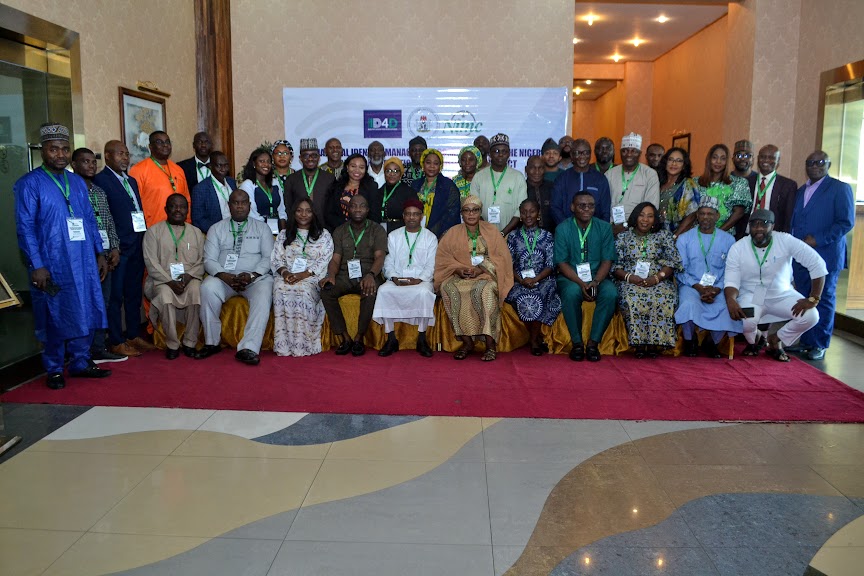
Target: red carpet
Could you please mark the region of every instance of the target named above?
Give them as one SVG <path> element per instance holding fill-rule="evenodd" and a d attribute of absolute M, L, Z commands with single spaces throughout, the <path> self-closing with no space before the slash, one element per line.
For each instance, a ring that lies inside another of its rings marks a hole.
<path fill-rule="evenodd" d="M 723 360 L 664 357 L 656 360 L 636 360 L 630 356 L 606 357 L 598 364 L 572 362 L 564 355 L 535 358 L 522 348 L 514 353 L 502 353 L 494 363 L 482 363 L 478 354 L 458 363 L 446 352 L 427 360 L 406 349 L 389 358 L 378 358 L 372 349 L 362 358 L 337 357 L 331 352 L 308 358 L 280 358 L 267 351 L 258 367 L 246 367 L 235 360 L 228 349 L 208 360 L 196 361 L 182 357 L 169 363 L 160 351 L 110 366 L 114 376 L 103 380 L 67 379 L 67 389 L 52 392 L 39 379 L 4 395 L 2 401 L 107 406 L 168 407 L 337 413 L 648 420 L 722 420 L 864 422 L 864 395 L 797 359 L 786 365 L 764 357 Z"/>

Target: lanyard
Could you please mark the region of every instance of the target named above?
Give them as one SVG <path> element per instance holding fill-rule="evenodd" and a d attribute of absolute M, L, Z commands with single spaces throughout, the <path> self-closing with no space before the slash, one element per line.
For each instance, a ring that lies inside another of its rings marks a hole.
<path fill-rule="evenodd" d="M 217 192 L 227 204 L 229 197 L 225 193 L 223 186 L 216 178 L 211 175 L 211 179 L 213 180 L 214 186 Z"/>
<path fill-rule="evenodd" d="M 706 272 L 710 272 L 710 268 L 708 262 L 708 255 L 710 252 L 716 238 L 716 227 L 712 234 L 712 238 L 707 250 L 706 250 L 704 246 L 702 237 L 702 233 L 697 231 L 699 239 L 700 248 L 704 258 L 706 267 Z"/>
<path fill-rule="evenodd" d="M 175 182 L 170 172 L 170 167 L 167 163 L 165 168 L 157 161 L 151 156 L 150 158 L 160 169 L 168 178 L 173 191 L 176 192 L 177 190 Z"/>
<path fill-rule="evenodd" d="M 530 238 L 526 232 L 524 227 L 520 227 L 520 232 L 527 249 L 528 255 L 533 267 L 534 261 L 534 254 L 536 246 L 537 241 L 539 237 L 539 233 L 535 230 Z"/>
<path fill-rule="evenodd" d="M 430 193 L 434 193 L 437 185 L 437 175 L 431 186 L 426 182 L 423 183 L 420 195 L 419 197 L 424 204 L 428 204 L 428 198 Z"/>
<path fill-rule="evenodd" d="M 121 179 L 125 189 L 126 189 L 128 195 L 133 204 L 135 211 L 140 211 L 139 205 L 136 197 L 128 182 L 128 180 L 125 175 L 121 175 Z"/>
<path fill-rule="evenodd" d="M 629 187 L 638 171 L 638 166 L 631 174 L 629 179 L 625 179 L 625 173 L 622 166 L 622 193 L 619 199 L 618 203 L 620 204 L 626 194 Z"/>
<path fill-rule="evenodd" d="M 585 256 L 587 256 L 587 240 L 590 233 L 593 222 L 593 218 L 589 223 L 584 233 L 584 235 L 574 216 L 574 224 L 576 224 L 576 228 L 579 235 L 580 245 L 580 260 L 584 260 Z"/>
<path fill-rule="evenodd" d="M 776 178 L 777 175 L 776 170 L 769 181 L 766 183 L 765 187 L 760 190 L 758 190 L 757 195 L 757 201 L 761 201 L 767 191 L 771 186 Z"/>
<path fill-rule="evenodd" d="M 74 211 L 69 199 L 70 191 L 68 179 L 68 175 L 64 169 L 63 171 L 63 175 L 65 187 L 61 185 L 58 179 L 42 165 L 43 170 L 54 182 L 60 190 L 64 197 L 71 217 L 74 217 Z"/>
<path fill-rule="evenodd" d="M 385 220 L 385 213 L 388 201 L 395 191 L 395 189 L 402 183 L 398 181 L 388 193 L 385 185 L 385 190 L 383 198 L 381 213 L 381 219 L 383 223 Z"/>
<path fill-rule="evenodd" d="M 320 171 L 316 168 L 314 177 L 310 183 L 308 179 L 308 175 L 304 174 L 303 180 L 306 192 L 307 192 L 307 196 L 312 197 L 313 190 L 318 177 Z"/>
<path fill-rule="evenodd" d="M 648 245 L 647 247 L 648 239 L 648 235 L 646 234 L 642 239 L 642 257 L 643 259 L 647 259 L 647 253 Z"/>
<path fill-rule="evenodd" d="M 480 234 L 479 226 L 474 235 L 471 234 L 470 230 L 465 229 L 467 233 L 472 242 L 472 249 L 471 253 L 472 257 L 476 256 L 477 244 L 478 239 Z"/>
<path fill-rule="evenodd" d="M 166 219 L 166 225 L 170 231 L 175 248 L 175 260 L 179 262 L 179 254 L 178 249 L 180 241 L 184 238 L 186 230 L 185 222 L 179 240 L 176 236 L 170 223 Z"/>
<path fill-rule="evenodd" d="M 301 241 L 302 242 L 301 253 L 303 257 L 307 257 L 307 255 L 305 249 L 308 242 L 309 234 L 307 230 L 307 235 L 304 237 L 300 235 L 299 230 L 298 229 L 297 235 L 297 239 Z"/>
<path fill-rule="evenodd" d="M 199 163 L 196 157 L 196 169 L 198 173 L 200 179 L 202 180 L 206 179 L 206 175 L 210 173 L 210 171 L 204 163 Z M 202 172 L 202 167 L 203 167 L 206 172 Z"/>
<path fill-rule="evenodd" d="M 256 186 L 264 192 L 268 199 L 270 205 L 270 209 L 268 213 L 270 217 L 274 216 L 275 205 L 274 205 L 272 192 L 264 187 L 258 179 L 256 179 Z"/>
<path fill-rule="evenodd" d="M 103 223 L 101 217 L 98 206 L 98 203 L 94 188 L 88 188 L 88 196 L 92 207 L 94 211 L 94 214 L 100 229 L 104 229 Z"/>
<path fill-rule="evenodd" d="M 248 219 L 241 224 L 237 225 L 237 229 L 235 232 L 235 224 L 233 218 L 230 222 L 230 226 L 231 232 L 234 238 L 234 246 L 238 254 L 240 250 L 236 248 L 238 239 L 239 236 L 241 245 L 242 247 L 242 239 L 245 228 L 248 222 Z"/>
<path fill-rule="evenodd" d="M 494 205 L 497 199 L 497 192 L 506 173 L 507 167 L 505 166 L 497 183 L 495 182 L 494 175 L 494 171 L 490 168 L 490 178 L 492 182 L 493 190 L 493 199 L 492 204 Z"/>
<path fill-rule="evenodd" d="M 773 237 L 769 242 L 767 249 L 761 260 L 760 259 L 757 253 L 755 244 L 751 243 L 751 249 L 753 250 L 754 256 L 759 266 L 760 281 L 760 285 L 764 285 L 762 281 L 762 268 L 764 264 L 767 260 L 767 258 L 773 245 Z"/>
<path fill-rule="evenodd" d="M 354 254 L 353 258 L 356 258 L 357 251 L 357 247 L 359 243 L 362 239 L 365 233 L 369 226 L 369 221 L 367 220 L 362 231 L 359 236 L 355 236 L 353 228 L 349 223 L 348 229 L 349 227 L 349 232 L 353 240 L 354 244 Z"/>
<path fill-rule="evenodd" d="M 414 240 L 413 244 L 410 243 L 407 228 L 403 230 L 405 235 L 406 243 L 409 249 L 408 267 L 412 266 L 413 260 L 413 253 L 416 247 L 416 245 L 420 235 L 420 231 L 418 231 L 417 235 Z"/>

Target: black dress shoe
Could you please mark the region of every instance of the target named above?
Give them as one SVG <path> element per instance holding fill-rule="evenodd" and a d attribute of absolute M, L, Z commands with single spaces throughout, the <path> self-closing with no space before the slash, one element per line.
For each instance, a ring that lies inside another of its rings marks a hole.
<path fill-rule="evenodd" d="M 336 355 L 346 355 L 351 353 L 354 342 L 346 339 L 338 347 L 335 352 Z"/>
<path fill-rule="evenodd" d="M 599 347 L 596 345 L 590 345 L 586 347 L 586 355 L 589 362 L 599 362 L 601 359 L 601 355 L 599 351 Z"/>
<path fill-rule="evenodd" d="M 165 353 L 166 358 L 169 360 L 174 360 L 178 358 L 180 354 L 180 350 L 178 349 L 174 349 L 166 348 Z"/>
<path fill-rule="evenodd" d="M 193 347 L 183 345 L 181 349 L 184 355 L 190 358 L 198 359 L 200 355 L 198 351 Z"/>
<path fill-rule="evenodd" d="M 703 341 L 702 348 L 706 356 L 710 358 L 719 359 L 723 357 L 710 335 L 706 335 L 706 337 Z"/>
<path fill-rule="evenodd" d="M 683 352 L 684 356 L 688 357 L 693 358 L 698 356 L 698 345 L 697 340 L 693 339 L 688 340 L 686 338 L 684 341 Z"/>
<path fill-rule="evenodd" d="M 83 370 L 76 372 L 69 372 L 70 377 L 81 378 L 103 378 L 111 375 L 111 371 L 100 368 L 94 364 L 92 364 Z"/>
<path fill-rule="evenodd" d="M 365 354 L 365 346 L 362 342 L 358 341 L 353 343 L 351 350 L 351 354 L 356 357 L 361 356 Z M 398 343 L 397 346 L 398 348 Z"/>
<path fill-rule="evenodd" d="M 541 340 L 540 343 L 540 347 L 545 353 L 549 353 L 550 350 L 548 344 L 543 340 Z"/>
<path fill-rule="evenodd" d="M 569 358 L 574 361 L 580 362 L 584 360 L 585 352 L 583 344 L 581 343 L 573 343 L 571 350 L 569 354 Z"/>
<path fill-rule="evenodd" d="M 205 345 L 198 353 L 197 359 L 204 359 L 214 355 L 221 351 L 221 346 L 217 345 Z"/>
<path fill-rule="evenodd" d="M 416 350 L 421 356 L 429 358 L 433 356 L 433 351 L 427 342 L 424 340 L 418 342 L 416 346 Z"/>
<path fill-rule="evenodd" d="M 378 356 L 382 357 L 386 357 L 391 355 L 394 353 L 399 351 L 399 344 L 398 340 L 392 340 L 388 339 L 382 349 L 378 352 Z M 352 351 L 353 354 L 353 348 Z"/>
<path fill-rule="evenodd" d="M 48 375 L 46 382 L 47 387 L 53 390 L 56 390 L 65 388 L 65 380 L 62 373 L 53 373 Z"/>
<path fill-rule="evenodd" d="M 248 349 L 243 349 L 236 352 L 235 357 L 238 360 L 248 365 L 257 365 L 260 363 L 260 359 L 259 355 Z"/>
<path fill-rule="evenodd" d="M 531 354 L 535 356 L 542 356 L 544 352 L 542 346 L 538 345 L 533 345 L 533 343 L 530 347 Z"/>

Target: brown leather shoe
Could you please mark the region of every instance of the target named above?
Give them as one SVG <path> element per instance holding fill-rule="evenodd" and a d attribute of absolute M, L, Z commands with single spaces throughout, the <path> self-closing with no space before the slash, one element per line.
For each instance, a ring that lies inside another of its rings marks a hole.
<path fill-rule="evenodd" d="M 157 349 L 154 345 L 139 336 L 132 340 L 128 340 L 127 343 L 133 347 L 141 352 L 146 352 L 151 351 Z"/>
<path fill-rule="evenodd" d="M 137 357 L 143 354 L 136 348 L 131 345 L 127 342 L 120 343 L 122 344 L 112 346 L 108 349 L 114 354 L 118 354 L 130 357 Z"/>

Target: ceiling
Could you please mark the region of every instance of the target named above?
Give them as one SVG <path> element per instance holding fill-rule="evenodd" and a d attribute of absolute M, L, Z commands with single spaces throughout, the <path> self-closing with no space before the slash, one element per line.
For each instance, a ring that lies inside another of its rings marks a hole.
<path fill-rule="evenodd" d="M 574 91 L 572 95 L 574 100 L 595 100 L 611 89 L 615 87 L 618 81 L 614 80 L 574 79 L 574 90 L 578 88 L 579 92 L 578 94 Z"/>
<path fill-rule="evenodd" d="M 614 63 L 612 56 L 617 53 L 621 57 L 620 62 L 633 61 L 653 61 L 702 29 L 725 15 L 728 10 L 728 1 L 706 0 L 699 2 L 681 0 L 665 3 L 610 2 L 604 3 L 575 0 L 574 36 L 580 40 L 574 46 L 574 63 Z M 597 19 L 589 26 L 586 18 L 593 14 Z M 664 24 L 656 20 L 662 15 L 669 19 Z M 631 42 L 636 38 L 643 40 L 638 47 Z"/>

